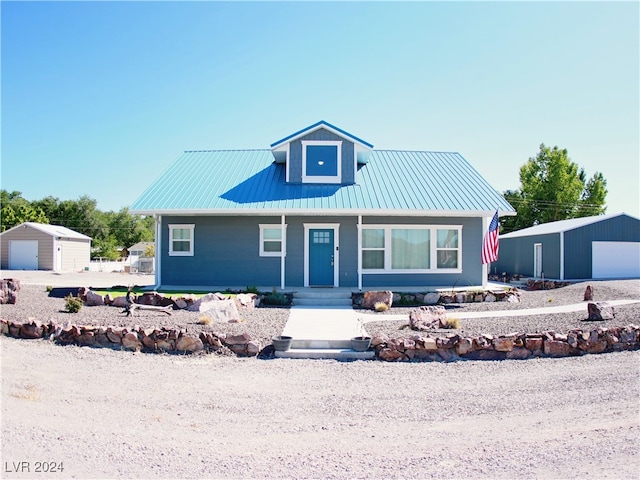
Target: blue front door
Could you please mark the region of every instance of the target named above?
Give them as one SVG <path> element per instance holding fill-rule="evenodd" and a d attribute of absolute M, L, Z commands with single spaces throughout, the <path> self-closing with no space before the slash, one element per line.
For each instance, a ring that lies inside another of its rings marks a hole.
<path fill-rule="evenodd" d="M 334 264 L 335 260 L 334 233 L 334 229 L 309 229 L 309 286 L 334 286 Z"/>

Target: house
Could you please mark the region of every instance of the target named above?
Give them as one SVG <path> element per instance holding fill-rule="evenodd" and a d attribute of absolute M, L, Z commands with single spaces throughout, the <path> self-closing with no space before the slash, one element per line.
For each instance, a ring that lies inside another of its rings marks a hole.
<path fill-rule="evenodd" d="M 154 246 L 154 242 L 139 242 L 128 248 L 129 256 L 130 271 L 145 273 L 152 273 L 154 270 L 154 261 L 153 257 L 142 257 L 147 249 Z"/>
<path fill-rule="evenodd" d="M 87 236 L 62 226 L 36 223 L 32 222 L 25 222 L 0 234 L 0 261 L 2 269 L 18 270 L 81 271 L 90 265 L 91 238 Z"/>
<path fill-rule="evenodd" d="M 486 269 L 481 264 L 481 243 L 490 219 L 497 209 L 503 215 L 515 215 L 513 207 L 458 153 L 374 149 L 372 144 L 324 120 L 278 140 L 267 149 L 186 151 L 133 203 L 130 212 L 154 216 L 156 220 L 156 284 L 164 286 L 202 286 L 347 287 L 356 288 L 449 286 L 479 285 L 486 281 Z"/>
<path fill-rule="evenodd" d="M 500 248 L 498 261 L 491 265 L 491 270 L 499 273 L 520 274 L 528 277 L 567 280 L 603 279 L 612 278 L 640 278 L 640 220 L 624 213 L 571 219 L 541 224 L 500 236 Z"/>

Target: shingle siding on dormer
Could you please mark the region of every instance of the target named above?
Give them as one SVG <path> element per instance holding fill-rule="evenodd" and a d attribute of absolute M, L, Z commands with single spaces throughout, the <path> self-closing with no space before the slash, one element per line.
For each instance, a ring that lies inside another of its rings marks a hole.
<path fill-rule="evenodd" d="M 355 184 L 355 176 L 354 143 L 346 139 L 327 130 L 321 128 L 291 142 L 290 147 L 288 171 L 288 179 L 289 183 L 302 183 L 303 166 L 302 163 L 303 156 L 302 151 L 302 141 L 338 141 L 342 142 L 341 153 L 342 162 L 341 169 L 341 184 Z"/>

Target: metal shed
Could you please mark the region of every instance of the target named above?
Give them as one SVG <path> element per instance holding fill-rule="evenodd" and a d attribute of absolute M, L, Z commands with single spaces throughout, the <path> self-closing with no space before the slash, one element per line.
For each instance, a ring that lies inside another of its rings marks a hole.
<path fill-rule="evenodd" d="M 499 257 L 497 262 L 491 265 L 491 273 L 499 273 L 518 274 L 531 277 L 565 280 L 605 279 L 618 278 L 640 278 L 640 219 L 623 213 L 579 218 L 541 224 L 500 236 Z"/>
<path fill-rule="evenodd" d="M 2 269 L 11 270 L 41 270 L 64 271 L 77 271 L 85 269 L 90 263 L 91 238 L 85 235 L 62 226 L 25 222 L 0 234 L 0 261 Z"/>

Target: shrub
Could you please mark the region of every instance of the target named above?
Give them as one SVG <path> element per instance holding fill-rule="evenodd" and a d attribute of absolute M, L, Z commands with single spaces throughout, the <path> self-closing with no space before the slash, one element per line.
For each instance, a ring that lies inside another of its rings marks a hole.
<path fill-rule="evenodd" d="M 374 310 L 377 312 L 384 312 L 388 310 L 389 308 L 389 306 L 384 302 L 376 302 L 374 305 Z"/>
<path fill-rule="evenodd" d="M 460 327 L 460 320 L 457 318 L 454 317 L 450 318 L 446 318 L 446 319 L 443 325 L 443 328 L 448 329 L 459 329 Z"/>
<path fill-rule="evenodd" d="M 211 325 L 213 321 L 211 317 L 207 315 L 204 315 L 200 316 L 197 323 L 201 325 Z"/>
<path fill-rule="evenodd" d="M 70 313 L 75 313 L 79 312 L 82 307 L 83 303 L 81 299 L 77 297 L 71 296 L 73 295 L 68 295 L 65 299 L 65 306 L 66 310 Z"/>
<path fill-rule="evenodd" d="M 259 291 L 257 287 L 255 286 L 247 286 L 246 289 L 246 293 L 260 294 L 259 293 Z"/>
<path fill-rule="evenodd" d="M 46 291 L 50 293 L 51 291 L 52 293 L 53 287 L 54 286 L 49 285 L 46 286 Z"/>
<path fill-rule="evenodd" d="M 285 306 L 289 305 L 289 300 L 285 294 L 278 292 L 275 290 L 263 297 L 263 303 L 268 305 L 281 306 Z"/>

